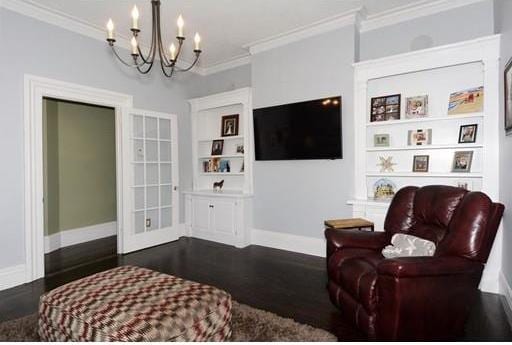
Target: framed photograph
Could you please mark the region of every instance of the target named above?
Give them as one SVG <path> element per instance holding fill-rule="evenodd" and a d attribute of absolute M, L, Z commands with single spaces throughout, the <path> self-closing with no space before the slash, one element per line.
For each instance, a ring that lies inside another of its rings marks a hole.
<path fill-rule="evenodd" d="M 415 155 L 413 158 L 413 172 L 428 172 L 429 164 L 429 155 Z"/>
<path fill-rule="evenodd" d="M 409 130 L 408 133 L 408 145 L 416 146 L 429 145 L 431 144 L 432 140 L 432 129 L 418 129 L 416 130 Z"/>
<path fill-rule="evenodd" d="M 374 137 L 374 146 L 377 147 L 386 147 L 390 146 L 390 139 L 389 134 L 375 134 Z"/>
<path fill-rule="evenodd" d="M 230 115 L 222 116 L 222 123 L 221 136 L 223 137 L 230 136 L 234 136 L 238 135 L 239 127 L 239 114 L 234 114 L 236 115 Z"/>
<path fill-rule="evenodd" d="M 470 180 L 457 180 L 459 181 L 455 181 L 453 185 L 456 187 L 465 189 L 469 191 L 473 190 L 473 182 Z"/>
<path fill-rule="evenodd" d="M 214 158 L 210 160 L 209 159 L 209 163 L 208 172 L 219 172 L 219 167 L 220 159 L 218 158 Z"/>
<path fill-rule="evenodd" d="M 452 172 L 470 172 L 471 168 L 472 159 L 473 155 L 473 151 L 456 151 L 454 154 L 452 169 Z"/>
<path fill-rule="evenodd" d="M 457 92 L 450 94 L 448 109 L 448 115 L 454 115 L 477 112 L 483 112 L 484 90 L 484 86 L 477 87 Z"/>
<path fill-rule="evenodd" d="M 505 126 L 506 134 L 508 135 L 512 134 L 512 57 L 508 62 L 505 68 L 504 76 L 505 88 L 504 86 L 505 96 Z"/>
<path fill-rule="evenodd" d="M 428 95 L 419 96 L 409 97 L 406 98 L 406 118 L 415 118 L 426 117 L 428 114 Z"/>
<path fill-rule="evenodd" d="M 220 139 L 218 140 L 213 140 L 212 145 L 211 155 L 213 156 L 222 155 L 223 151 L 224 140 Z"/>
<path fill-rule="evenodd" d="M 242 144 L 240 144 L 236 146 L 236 153 L 241 154 L 245 153 L 244 152 L 244 145 Z"/>
<path fill-rule="evenodd" d="M 475 143 L 476 141 L 476 136 L 477 132 L 478 124 L 471 124 L 467 125 L 461 125 L 460 127 L 459 138 L 458 143 Z"/>
<path fill-rule="evenodd" d="M 391 199 L 395 195 L 397 188 L 394 182 L 388 179 L 384 178 L 376 181 L 373 186 L 373 195 L 374 199 L 381 200 L 387 200 Z"/>
<path fill-rule="evenodd" d="M 395 95 L 391 95 L 385 96 L 375 97 L 371 99 L 371 107 L 370 122 L 384 121 L 391 120 L 400 120 L 400 107 L 401 97 L 400 93 Z"/>

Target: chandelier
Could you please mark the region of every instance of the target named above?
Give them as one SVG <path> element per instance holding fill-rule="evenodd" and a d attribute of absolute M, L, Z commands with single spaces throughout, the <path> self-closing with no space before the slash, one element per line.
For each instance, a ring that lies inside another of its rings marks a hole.
<path fill-rule="evenodd" d="M 178 32 L 176 37 L 178 46 L 171 42 L 167 53 L 162 42 L 160 15 L 160 0 L 151 0 L 152 12 L 152 31 L 151 44 L 147 55 L 144 55 L 140 47 L 139 38 L 140 29 L 138 24 L 139 14 L 138 8 L 135 5 L 131 13 L 132 19 L 132 28 L 129 30 L 132 32 L 131 45 L 131 52 L 132 62 L 128 62 L 119 55 L 114 45 L 116 41 L 114 37 L 114 22 L 109 18 L 107 25 L 107 41 L 115 56 L 125 65 L 136 69 L 142 74 L 146 74 L 150 72 L 154 64 L 156 59 L 160 60 L 161 70 L 166 77 L 172 77 L 175 72 L 185 72 L 190 70 L 195 66 L 199 59 L 201 53 L 200 44 L 201 39 L 198 33 L 195 34 L 194 40 L 195 46 L 194 50 L 195 58 L 189 67 L 183 68 L 177 66 L 177 62 L 180 55 L 185 38 L 183 33 L 184 21 L 180 14 L 177 21 Z"/>

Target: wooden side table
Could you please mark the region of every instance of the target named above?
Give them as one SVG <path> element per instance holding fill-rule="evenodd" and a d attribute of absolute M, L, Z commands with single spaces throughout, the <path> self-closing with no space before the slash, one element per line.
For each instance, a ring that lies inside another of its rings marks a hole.
<path fill-rule="evenodd" d="M 325 226 L 329 228 L 336 229 L 357 229 L 362 230 L 366 228 L 370 228 L 370 231 L 374 232 L 374 223 L 364 219 L 360 218 L 352 218 L 348 219 L 342 219 L 328 220 L 324 221 Z"/>

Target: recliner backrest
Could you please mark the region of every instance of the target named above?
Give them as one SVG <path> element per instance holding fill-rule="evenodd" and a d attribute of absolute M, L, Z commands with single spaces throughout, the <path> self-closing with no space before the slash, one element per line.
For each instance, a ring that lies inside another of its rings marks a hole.
<path fill-rule="evenodd" d="M 437 247 L 435 256 L 453 255 L 483 262 L 487 260 L 504 209 L 503 205 L 494 203 L 482 192 L 469 192 L 463 189 L 449 186 L 433 185 L 422 187 L 405 187 L 398 191 L 392 201 L 387 214 L 384 227 L 386 232 L 395 233 L 405 233 L 433 241 Z"/>

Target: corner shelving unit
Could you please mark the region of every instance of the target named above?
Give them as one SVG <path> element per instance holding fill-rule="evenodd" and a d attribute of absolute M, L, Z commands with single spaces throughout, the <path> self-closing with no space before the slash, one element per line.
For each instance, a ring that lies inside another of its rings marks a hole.
<path fill-rule="evenodd" d="M 191 107 L 192 134 L 193 180 L 193 190 L 185 192 L 186 230 L 188 235 L 242 247 L 248 245 L 250 241 L 249 237 L 252 218 L 252 209 L 251 205 L 253 189 L 252 166 L 253 157 L 252 122 L 252 94 L 250 88 L 243 88 L 232 91 L 189 100 Z M 235 114 L 239 115 L 238 135 L 228 136 L 222 136 L 221 129 L 222 117 Z M 202 164 L 214 159 L 229 161 L 230 171 L 205 171 Z M 212 155 L 212 145 L 215 140 L 224 140 L 222 155 Z M 219 191 L 213 191 L 213 183 L 224 180 L 223 189 Z M 243 153 L 237 152 L 237 146 L 243 145 Z"/>
<path fill-rule="evenodd" d="M 392 181 L 397 190 L 408 185 L 420 186 L 434 184 L 456 185 L 466 183 L 469 189 L 483 191 L 496 201 L 499 197 L 499 145 L 499 36 L 491 36 L 473 40 L 354 64 L 355 72 L 355 105 L 355 159 L 354 170 L 355 180 L 354 199 L 348 202 L 353 206 L 353 215 L 374 220 L 377 229 L 381 230 L 390 200 L 373 200 L 373 185 L 382 178 Z M 448 101 L 451 93 L 479 86 L 484 86 L 484 104 L 482 112 L 448 115 Z M 394 94 L 401 94 L 400 120 L 370 122 L 371 98 Z M 428 95 L 428 117 L 409 119 L 405 117 L 406 97 Z M 473 151 L 473 160 L 470 172 L 452 172 L 453 155 L 457 151 Z M 432 144 L 417 146 L 408 145 L 408 130 L 432 129 Z M 478 124 L 476 143 L 458 144 L 460 125 Z M 414 155 L 429 155 L 429 172 L 412 172 Z M 380 172 L 379 157 L 386 158 L 392 156 L 394 172 Z M 388 134 L 390 142 L 388 147 L 376 147 L 373 142 L 375 134 Z"/>

